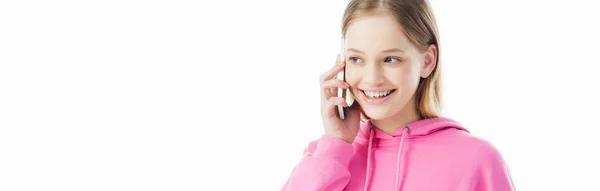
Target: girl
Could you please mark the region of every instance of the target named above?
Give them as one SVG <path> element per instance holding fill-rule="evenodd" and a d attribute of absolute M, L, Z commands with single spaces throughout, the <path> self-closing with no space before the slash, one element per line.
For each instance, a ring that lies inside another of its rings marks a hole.
<path fill-rule="evenodd" d="M 441 105 L 440 84 L 440 53 L 439 38 L 435 19 L 430 6 L 426 0 L 351 0 L 344 13 L 342 31 L 345 41 L 346 58 L 338 58 L 334 67 L 321 76 L 322 117 L 325 134 L 318 140 L 311 142 L 305 150 L 304 155 L 281 190 L 290 191 L 309 191 L 408 190 L 412 191 L 465 190 L 505 191 L 515 189 L 508 168 L 496 148 L 487 141 L 473 136 L 455 120 L 440 116 Z M 357 102 L 349 107 L 344 99 L 336 97 L 338 88 L 350 89 Z M 346 119 L 341 120 L 336 113 L 337 104 L 347 107 Z M 335 79 L 336 74 L 345 68 L 346 81 Z"/>

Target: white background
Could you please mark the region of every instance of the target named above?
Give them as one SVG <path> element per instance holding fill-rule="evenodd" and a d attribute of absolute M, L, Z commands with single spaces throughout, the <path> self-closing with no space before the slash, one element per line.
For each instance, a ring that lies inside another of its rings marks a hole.
<path fill-rule="evenodd" d="M 322 130 L 319 113 L 318 76 L 333 65 L 338 51 L 342 13 L 347 1 L 321 0 L 282 1 L 152 1 L 113 0 L 107 1 L 0 1 L 0 190 L 278 190 L 286 180 L 308 142 L 320 137 Z M 498 148 L 509 165 L 518 190 L 598 190 L 599 166 L 598 81 L 599 11 L 592 1 L 455 1 L 433 0 L 441 34 L 445 115 L 459 121 L 474 134 L 490 141 Z"/>

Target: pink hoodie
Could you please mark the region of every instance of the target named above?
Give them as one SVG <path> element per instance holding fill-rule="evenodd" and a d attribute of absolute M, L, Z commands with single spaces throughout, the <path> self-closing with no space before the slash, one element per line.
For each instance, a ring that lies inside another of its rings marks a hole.
<path fill-rule="evenodd" d="M 443 117 L 413 122 L 391 134 L 387 134 L 372 126 L 368 121 L 360 126 L 360 130 L 352 145 L 338 139 L 324 135 L 318 140 L 311 142 L 305 150 L 304 155 L 281 190 L 286 191 L 364 191 L 368 190 L 381 191 L 391 190 L 428 191 L 454 190 L 467 191 L 471 190 L 486 191 L 496 191 L 515 190 L 509 170 L 497 149 L 487 141 L 473 136 L 456 121 Z"/>

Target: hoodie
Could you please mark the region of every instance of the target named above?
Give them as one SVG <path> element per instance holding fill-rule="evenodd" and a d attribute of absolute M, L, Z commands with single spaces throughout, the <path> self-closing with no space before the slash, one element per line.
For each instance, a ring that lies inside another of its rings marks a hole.
<path fill-rule="evenodd" d="M 480 191 L 510 191 L 515 190 L 509 170 L 498 150 L 490 143 L 474 136 L 457 122 L 448 118 L 440 117 L 413 122 L 389 134 L 382 131 L 375 127 L 368 121 L 362 123 L 354 142 L 350 144 L 339 139 L 324 135 L 320 139 L 310 142 L 306 148 L 302 157 L 281 189 L 283 191 L 396 191 L 400 190 L 419 191 L 452 191 L 456 190 L 465 191 L 475 190 Z"/>

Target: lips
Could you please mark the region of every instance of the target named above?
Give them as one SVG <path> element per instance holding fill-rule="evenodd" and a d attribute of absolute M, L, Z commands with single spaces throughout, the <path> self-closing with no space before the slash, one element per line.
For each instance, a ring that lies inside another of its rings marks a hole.
<path fill-rule="evenodd" d="M 388 96 L 393 90 L 389 90 L 387 91 L 362 91 L 365 95 L 371 98 L 379 98 Z"/>
<path fill-rule="evenodd" d="M 395 94 L 395 89 L 383 89 L 381 90 L 360 90 L 361 93 L 363 98 L 367 103 L 374 104 L 381 104 L 385 102 L 394 92 Z"/>

